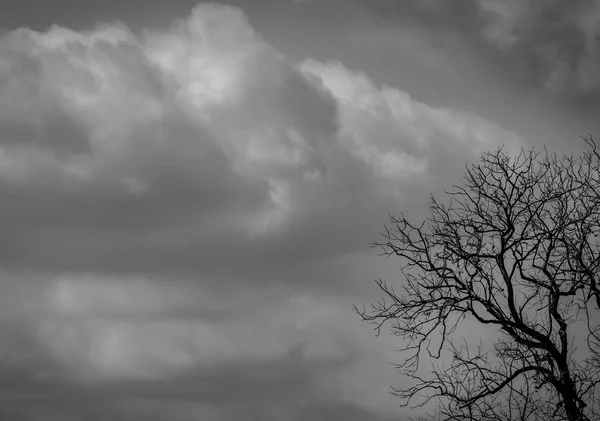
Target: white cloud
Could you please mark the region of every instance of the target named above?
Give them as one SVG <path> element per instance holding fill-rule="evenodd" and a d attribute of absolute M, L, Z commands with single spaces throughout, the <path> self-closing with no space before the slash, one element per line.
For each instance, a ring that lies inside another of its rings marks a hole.
<path fill-rule="evenodd" d="M 340 131 L 339 139 L 350 152 L 368 164 L 377 177 L 390 178 L 395 182 L 405 182 L 415 177 L 437 177 L 439 169 L 430 167 L 430 160 L 439 153 L 436 149 L 444 142 L 451 142 L 453 148 L 462 149 L 466 152 L 465 159 L 473 158 L 481 151 L 501 143 L 513 148 L 522 144 L 522 140 L 515 134 L 501 129 L 483 118 L 456 110 L 436 108 L 412 99 L 409 94 L 391 86 L 377 87 L 364 73 L 350 71 L 339 63 L 320 63 L 313 60 L 308 60 L 300 66 L 303 72 L 321 80 L 324 86 L 338 102 Z"/>

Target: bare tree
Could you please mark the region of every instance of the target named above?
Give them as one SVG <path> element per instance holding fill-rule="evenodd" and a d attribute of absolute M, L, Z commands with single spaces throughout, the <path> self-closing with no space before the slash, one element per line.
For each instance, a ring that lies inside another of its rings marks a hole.
<path fill-rule="evenodd" d="M 600 420 L 598 385 L 600 381 L 600 207 L 600 154 L 591 136 L 584 139 L 590 148 L 581 156 L 558 157 L 545 151 L 525 150 L 513 158 L 501 149 L 483 154 L 479 164 L 467 167 L 462 185 L 454 187 L 443 204 L 432 196 L 429 216 L 423 223 L 413 224 L 403 216 L 391 216 L 382 241 L 373 243 L 386 256 L 397 256 L 403 280 L 398 291 L 382 281 L 377 282 L 386 297 L 369 308 L 355 309 L 365 320 L 375 323 L 378 332 L 388 321 L 393 333 L 401 338 L 403 361 L 396 366 L 411 379 L 410 386 L 393 390 L 401 399 L 401 405 L 422 406 L 434 400 L 437 408 L 430 418 L 449 420 Z M 465 336 L 458 338 L 457 329 L 464 320 L 497 332 L 490 343 L 474 344 Z M 426 371 L 422 363 L 425 358 L 432 364 Z"/>

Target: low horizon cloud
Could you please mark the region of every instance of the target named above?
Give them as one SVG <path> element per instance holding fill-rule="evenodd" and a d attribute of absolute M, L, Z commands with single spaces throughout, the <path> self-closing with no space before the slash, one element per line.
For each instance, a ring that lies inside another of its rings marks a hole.
<path fill-rule="evenodd" d="M 401 413 L 387 388 L 396 380 L 388 362 L 394 360 L 392 338 L 376 338 L 352 311 L 352 305 L 372 299 L 371 279 L 394 274 L 394 266 L 377 258 L 368 246 L 382 228 L 388 211 L 422 216 L 430 192 L 438 192 L 459 181 L 466 161 L 476 160 L 481 152 L 503 144 L 511 151 L 527 144 L 520 136 L 464 110 L 427 106 L 396 86 L 379 86 L 366 74 L 335 61 L 306 60 L 293 62 L 258 35 L 239 8 L 201 2 L 185 17 L 162 30 L 148 28 L 136 33 L 121 23 L 103 23 L 83 32 L 55 25 L 43 33 L 24 28 L 8 31 L 0 40 L 0 258 L 0 341 L 4 358 L 0 363 L 3 392 L 0 416 L 16 420 L 139 419 L 151 420 L 232 419 L 291 420 L 310 419 L 389 420 Z"/>

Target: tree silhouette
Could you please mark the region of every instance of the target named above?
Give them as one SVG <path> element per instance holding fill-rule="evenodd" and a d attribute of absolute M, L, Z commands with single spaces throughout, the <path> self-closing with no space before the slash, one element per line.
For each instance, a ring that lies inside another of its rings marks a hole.
<path fill-rule="evenodd" d="M 377 282 L 385 298 L 357 311 L 365 320 L 374 323 L 378 332 L 388 322 L 393 333 L 401 338 L 403 361 L 396 367 L 410 378 L 410 385 L 393 391 L 401 398 L 401 405 L 423 406 L 435 400 L 437 409 L 426 418 L 450 420 L 600 420 L 597 389 L 600 378 L 600 200 L 600 154 L 592 136 L 584 139 L 590 149 L 580 156 L 563 156 L 530 150 L 511 157 L 502 148 L 482 155 L 480 163 L 467 167 L 462 184 L 447 193 L 446 204 L 431 196 L 429 218 L 415 225 L 402 216 L 391 216 L 382 241 L 373 243 L 383 255 L 398 257 L 402 276 L 399 292 L 381 280 Z M 464 321 L 481 325 L 497 333 L 493 342 L 474 345 L 467 336 L 460 338 L 456 331 Z M 432 364 L 427 371 L 423 365 L 424 358 Z"/>

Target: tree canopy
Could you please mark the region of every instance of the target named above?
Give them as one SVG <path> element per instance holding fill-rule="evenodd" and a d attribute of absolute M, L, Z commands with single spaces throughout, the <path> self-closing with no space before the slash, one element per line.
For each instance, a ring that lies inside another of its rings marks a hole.
<path fill-rule="evenodd" d="M 403 405 L 422 406 L 435 401 L 436 409 L 428 418 L 451 420 L 600 420 L 598 388 L 600 376 L 600 153 L 592 136 L 584 139 L 589 147 L 583 155 L 559 157 L 546 151 L 522 150 L 517 156 L 509 156 L 502 148 L 482 154 L 480 163 L 467 167 L 462 184 L 447 193 L 444 201 L 431 196 L 429 217 L 423 221 L 411 222 L 404 215 L 392 216 L 380 240 L 373 244 L 383 255 L 397 258 L 402 279 L 397 287 L 378 280 L 384 298 L 368 307 L 357 308 L 358 313 L 378 329 L 387 324 L 400 339 L 402 360 L 396 367 L 411 378 L 408 386 L 395 390 Z M 456 331 L 464 321 L 484 326 L 495 332 L 493 341 L 476 344 L 468 335 L 461 337 Z"/>

